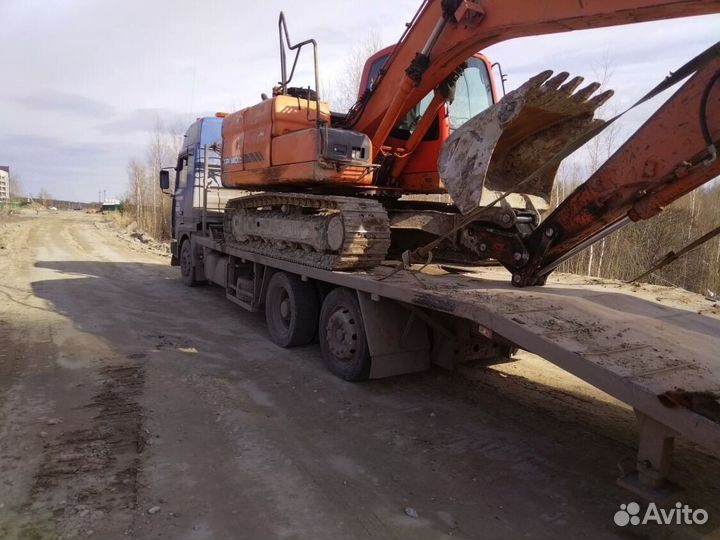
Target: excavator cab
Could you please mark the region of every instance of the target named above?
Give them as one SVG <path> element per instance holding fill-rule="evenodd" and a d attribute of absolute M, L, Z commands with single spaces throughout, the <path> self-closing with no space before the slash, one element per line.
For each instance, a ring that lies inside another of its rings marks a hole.
<path fill-rule="evenodd" d="M 444 193 L 445 190 L 439 177 L 437 164 L 442 146 L 452 132 L 470 119 L 496 102 L 498 97 L 489 60 L 483 55 L 478 53 L 468 59 L 462 73 L 456 82 L 454 98 L 447 106 L 441 106 L 435 118 L 426 129 L 418 146 L 404 164 L 400 174 L 393 182 L 406 193 Z M 387 140 L 387 145 L 396 148 L 404 148 L 419 125 L 423 115 L 432 102 L 433 94 L 429 93 L 404 116 L 395 127 Z M 377 52 L 366 61 L 363 71 L 359 91 L 359 96 L 371 89 L 395 46 L 391 46 Z"/>

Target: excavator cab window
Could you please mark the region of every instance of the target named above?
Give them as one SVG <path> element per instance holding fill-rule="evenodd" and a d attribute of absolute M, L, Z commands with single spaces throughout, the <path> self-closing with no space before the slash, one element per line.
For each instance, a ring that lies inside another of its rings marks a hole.
<path fill-rule="evenodd" d="M 408 138 L 414 131 L 420 119 L 429 105 L 432 99 L 432 94 L 428 94 L 412 109 L 407 114 L 398 124 L 393 133 L 393 136 L 397 136 L 400 138 Z M 433 127 L 428 130 L 428 132 L 424 138 L 424 140 L 435 140 L 438 136 L 437 121 L 435 121 Z M 404 132 L 405 136 L 400 135 Z"/>
<path fill-rule="evenodd" d="M 448 106 L 449 126 L 451 132 L 459 127 L 473 117 L 489 107 L 493 102 L 492 85 L 486 64 L 480 58 L 472 57 L 467 62 L 467 67 L 456 83 L 454 101 Z"/>
<path fill-rule="evenodd" d="M 480 58 L 475 56 L 468 59 L 466 68 L 456 84 L 455 97 L 453 102 L 448 106 L 449 127 L 451 132 L 459 127 L 471 118 L 488 107 L 494 102 L 492 90 L 492 84 L 486 63 Z M 420 119 L 432 100 L 432 94 L 428 94 L 401 120 L 392 132 L 391 136 L 400 139 L 408 139 L 415 129 Z M 389 55 L 389 53 L 374 60 L 369 69 L 367 81 L 367 88 L 372 88 L 379 74 Z M 439 135 L 439 130 L 436 122 L 428 131 L 423 140 L 436 140 Z"/>
<path fill-rule="evenodd" d="M 370 67 L 367 82 L 367 89 L 372 88 L 374 84 L 378 77 L 380 71 L 384 65 L 390 53 L 381 57 L 375 60 Z"/>
<path fill-rule="evenodd" d="M 471 57 L 467 62 L 467 66 L 456 83 L 454 101 L 448 105 L 449 128 L 451 132 L 459 127 L 467 121 L 490 106 L 493 102 L 492 85 L 486 64 L 481 58 Z M 428 94 L 401 120 L 393 133 L 393 137 L 408 138 L 416 128 L 417 124 L 432 100 L 432 94 Z M 429 130 L 423 140 L 433 140 L 438 138 L 437 121 L 436 126 Z"/>

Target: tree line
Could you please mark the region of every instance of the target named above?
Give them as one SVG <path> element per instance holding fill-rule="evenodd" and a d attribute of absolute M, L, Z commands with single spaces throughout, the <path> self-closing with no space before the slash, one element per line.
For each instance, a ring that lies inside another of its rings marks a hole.
<path fill-rule="evenodd" d="M 127 164 L 128 189 L 123 205 L 123 213 L 127 219 L 135 222 L 136 228 L 161 241 L 171 238 L 171 198 L 160 190 L 158 175 L 161 168 L 175 164 L 183 140 L 184 126 L 168 126 L 158 119 L 147 143 L 144 156 L 133 156 Z"/>

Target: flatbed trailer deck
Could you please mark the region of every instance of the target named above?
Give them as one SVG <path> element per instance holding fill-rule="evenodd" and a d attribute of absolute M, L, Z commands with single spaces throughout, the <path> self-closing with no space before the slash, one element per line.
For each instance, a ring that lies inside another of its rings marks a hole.
<path fill-rule="evenodd" d="M 638 419 L 639 435 L 637 463 L 618 480 L 621 485 L 647 498 L 656 500 L 674 492 L 676 487 L 668 481 L 674 436 L 681 435 L 720 457 L 720 406 L 717 401 L 720 385 L 720 310 L 709 303 L 697 306 L 660 302 L 656 297 L 619 282 L 551 277 L 545 287 L 517 288 L 510 285 L 508 273 L 499 267 L 461 268 L 430 265 L 419 272 L 395 271 L 385 264 L 366 271 L 341 272 L 318 269 L 243 250 L 200 234 L 192 237 L 198 265 L 203 266 L 207 279 L 226 287 L 227 297 L 251 311 L 262 308 L 262 283 L 257 283 L 254 300 L 238 299 L 227 282 L 228 264 L 252 264 L 259 268 L 285 272 L 332 287 L 343 287 L 356 292 L 360 298 L 377 377 L 428 368 L 430 361 L 447 366 L 452 364 L 441 345 L 444 338 L 454 339 L 448 320 L 467 320 L 482 337 L 511 344 L 538 355 L 632 407 Z M 423 334 L 435 335 L 431 344 L 423 340 Z M 391 365 L 388 371 L 376 367 L 374 363 Z M 432 348 L 426 359 L 419 351 Z M 449 347 L 457 351 L 457 341 Z"/>

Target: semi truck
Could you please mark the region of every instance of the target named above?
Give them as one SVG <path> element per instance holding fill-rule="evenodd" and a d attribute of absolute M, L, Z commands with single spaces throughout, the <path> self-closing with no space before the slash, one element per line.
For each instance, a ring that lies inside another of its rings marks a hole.
<path fill-rule="evenodd" d="M 547 280 L 562 261 L 632 221 L 651 218 L 668 203 L 720 173 L 715 144 L 720 134 L 720 44 L 715 44 L 649 92 L 650 97 L 688 77 L 685 83 L 617 152 L 555 210 L 549 212 L 548 197 L 559 161 L 609 124 L 594 117 L 595 110 L 613 94 L 593 83 L 579 90 L 581 79 L 544 72 L 501 98 L 493 82 L 491 65 L 477 47 L 509 37 L 720 11 L 717 1 L 668 2 L 627 0 L 589 6 L 559 1 L 549 10 L 519 10 L 518 2 L 444 1 L 425 0 L 397 44 L 367 59 L 356 105 L 345 114 L 332 113 L 314 90 L 290 87 L 298 56 L 288 71 L 286 51 L 318 46 L 314 40 L 291 44 L 282 13 L 278 24 L 281 48 L 281 82 L 260 103 L 237 112 L 199 118 L 189 127 L 175 165 L 160 171 L 160 186 L 172 195 L 172 262 L 189 288 L 208 283 L 224 288 L 227 299 L 249 311 L 264 310 L 269 338 L 281 348 L 318 343 L 327 369 L 348 382 L 419 372 L 435 365 L 451 370 L 466 362 L 506 362 L 518 348 L 533 352 L 633 407 L 639 420 L 638 460 L 619 479 L 622 485 L 649 499 L 668 494 L 673 439 L 681 434 L 720 456 L 720 360 L 712 352 L 720 347 L 720 320 L 654 302 L 625 289 Z"/>

